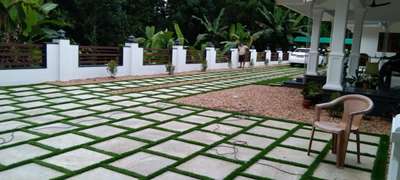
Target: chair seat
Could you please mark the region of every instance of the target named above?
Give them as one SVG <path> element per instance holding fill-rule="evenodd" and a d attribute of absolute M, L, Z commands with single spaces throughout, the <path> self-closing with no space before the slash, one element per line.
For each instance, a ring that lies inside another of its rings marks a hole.
<path fill-rule="evenodd" d="M 314 126 L 320 129 L 333 133 L 338 133 L 345 130 L 346 124 L 342 123 L 338 123 L 326 121 L 318 121 L 314 123 Z M 353 125 L 351 129 L 351 131 L 355 131 L 359 129 L 359 127 Z"/>

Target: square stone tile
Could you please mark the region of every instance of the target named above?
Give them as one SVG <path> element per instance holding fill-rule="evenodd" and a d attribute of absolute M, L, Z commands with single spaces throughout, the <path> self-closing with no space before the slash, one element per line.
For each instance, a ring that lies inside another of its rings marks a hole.
<path fill-rule="evenodd" d="M 86 105 L 95 105 L 107 103 L 108 101 L 103 100 L 99 99 L 92 99 L 88 100 L 83 100 L 78 102 Z"/>
<path fill-rule="evenodd" d="M 106 104 L 102 105 L 99 105 L 91 107 L 90 107 L 87 109 L 98 111 L 104 112 L 107 111 L 115 110 L 120 108 L 122 107 L 111 105 Z"/>
<path fill-rule="evenodd" d="M 5 105 L 7 106 L 0 106 L 0 113 L 4 112 L 15 111 L 21 109 L 13 106 L 9 106 Z"/>
<path fill-rule="evenodd" d="M 193 128 L 197 126 L 195 125 L 186 123 L 175 121 L 169 121 L 171 122 L 164 123 L 157 126 L 158 127 L 174 131 L 183 132 Z"/>
<path fill-rule="evenodd" d="M 74 99 L 66 97 L 61 97 L 59 98 L 55 98 L 46 100 L 47 102 L 59 104 L 61 103 L 65 103 L 74 101 L 77 99 Z"/>
<path fill-rule="evenodd" d="M 290 123 L 281 121 L 273 120 L 268 120 L 264 122 L 261 124 L 267 126 L 271 127 L 282 128 L 282 129 L 291 130 L 298 126 L 298 124 Z"/>
<path fill-rule="evenodd" d="M 84 106 L 84 105 L 73 103 L 65 103 L 67 104 L 63 104 L 52 106 L 50 107 L 53 108 L 61 110 L 67 110 L 79 108 Z"/>
<path fill-rule="evenodd" d="M 24 144 L 22 145 L 14 146 L 4 149 L 0 150 L 0 164 L 7 166 L 12 164 L 31 159 L 51 153 L 50 151 L 43 149 L 39 147 L 28 144 Z"/>
<path fill-rule="evenodd" d="M 177 106 L 174 104 L 167 103 L 161 102 L 157 102 L 155 103 L 147 104 L 147 106 L 154 107 L 162 109 L 165 109 Z"/>
<path fill-rule="evenodd" d="M 18 87 L 16 88 L 12 88 L 8 90 L 18 92 L 21 91 L 26 91 L 33 90 L 33 88 L 27 87 Z"/>
<path fill-rule="evenodd" d="M 203 148 L 205 147 L 197 145 L 196 145 L 175 140 L 171 140 L 167 141 L 158 145 L 154 146 L 148 149 L 154 151 L 173 156 L 182 158 L 186 158 L 186 157 L 191 155 L 199 151 Z"/>
<path fill-rule="evenodd" d="M 245 134 L 241 134 L 229 140 L 229 142 L 234 143 L 243 142 L 247 142 L 244 144 L 251 147 L 255 147 L 264 149 L 274 142 L 276 141 L 273 139 L 266 138 L 262 137 Z"/>
<path fill-rule="evenodd" d="M 112 166 L 127 170 L 146 176 L 150 175 L 168 166 L 172 165 L 175 161 L 171 159 L 160 156 L 155 155 L 143 152 L 140 152 L 124 158 L 116 161 L 110 164 Z"/>
<path fill-rule="evenodd" d="M 149 103 L 158 101 L 161 99 L 147 97 L 143 97 L 141 98 L 135 99 L 135 101 L 136 101 L 144 103 Z"/>
<path fill-rule="evenodd" d="M 260 160 L 245 171 L 245 173 L 267 178 L 271 179 L 292 180 L 296 180 L 300 179 L 302 175 L 306 172 L 307 169 L 291 165 L 265 160 L 261 159 L 263 160 Z M 284 171 L 289 172 L 290 172 L 290 174 L 283 172 Z M 283 171 L 279 171 L 278 169 L 284 170 Z"/>
<path fill-rule="evenodd" d="M 293 149 L 281 147 L 275 147 L 273 150 L 268 153 L 267 153 L 266 157 L 282 160 L 290 162 L 293 162 L 306 165 L 311 165 L 317 156 L 317 154 L 311 153 L 310 156 L 308 156 L 306 151 L 301 151 Z"/>
<path fill-rule="evenodd" d="M 145 94 L 137 93 L 128 93 L 130 94 L 125 94 L 123 95 L 129 97 L 133 98 L 137 98 L 147 96 Z"/>
<path fill-rule="evenodd" d="M 26 115 L 30 115 L 31 116 L 44 114 L 52 112 L 56 111 L 55 110 L 47 108 L 34 108 L 36 109 L 32 109 L 21 111 L 18 112 L 24 114 Z"/>
<path fill-rule="evenodd" d="M 21 131 L 12 131 L 14 132 L 0 134 L 0 138 L 2 138 L 6 140 L 6 142 L 1 144 L 0 143 L 0 147 L 5 146 L 6 146 L 22 142 L 32 140 L 30 139 L 38 138 L 39 136 L 28 133 Z M 11 139 L 12 139 L 12 141 L 8 141 Z"/>
<path fill-rule="evenodd" d="M 42 124 L 52 122 L 59 121 L 64 119 L 66 118 L 61 116 L 50 114 L 47 115 L 35 116 L 27 118 L 22 119 L 22 120 L 38 124 Z"/>
<path fill-rule="evenodd" d="M 136 129 L 154 124 L 154 122 L 144 120 L 135 118 L 131 118 L 126 120 L 125 120 L 114 123 L 112 124 L 119 126 L 130 128 Z"/>
<path fill-rule="evenodd" d="M 86 126 L 90 126 L 106 122 L 111 121 L 109 120 L 104 118 L 92 116 L 87 116 L 89 117 L 78 118 L 80 119 L 74 119 L 69 121 L 70 123 L 82 125 Z"/>
<path fill-rule="evenodd" d="M 131 117 L 137 114 L 121 111 L 114 111 L 110 112 L 97 115 L 99 116 L 107 118 L 115 119 L 117 120 L 126 118 Z"/>
<path fill-rule="evenodd" d="M 137 106 L 139 107 L 135 107 L 126 109 L 128 111 L 130 111 L 140 113 L 142 114 L 147 113 L 153 112 L 158 110 L 159 109 L 143 106 Z"/>
<path fill-rule="evenodd" d="M 168 171 L 169 172 L 166 172 L 152 179 L 153 180 L 196 180 L 198 179 L 194 178 L 180 174 Z"/>
<path fill-rule="evenodd" d="M 83 109 L 76 109 L 78 110 L 73 110 L 61 112 L 59 114 L 70 117 L 76 117 L 74 118 L 78 117 L 85 116 L 96 113 L 93 111 L 91 111 Z"/>
<path fill-rule="evenodd" d="M 243 129 L 236 127 L 222 124 L 218 124 L 218 123 L 216 124 L 212 124 L 201 129 L 207 130 L 212 132 L 223 133 L 221 134 L 226 134 L 230 135 L 235 133 Z"/>
<path fill-rule="evenodd" d="M 190 110 L 179 108 L 172 108 L 167 110 L 162 111 L 162 112 L 175 115 L 182 116 L 195 112 Z"/>
<path fill-rule="evenodd" d="M 346 165 L 372 170 L 373 170 L 375 159 L 374 157 L 365 156 L 361 155 L 360 158 L 361 163 L 358 163 L 357 160 L 357 155 L 353 153 L 346 153 L 345 164 Z M 335 163 L 336 163 L 336 155 L 329 152 L 325 158 L 325 160 Z"/>
<path fill-rule="evenodd" d="M 169 137 L 173 135 L 174 135 L 174 133 L 166 131 L 164 131 L 156 129 L 155 129 L 150 128 L 146 129 L 129 134 L 129 136 L 138 138 L 151 141 L 158 141 Z"/>
<path fill-rule="evenodd" d="M 136 106 L 141 104 L 141 103 L 133 101 L 125 100 L 127 101 L 120 101 L 112 103 L 115 105 L 126 107 L 131 107 Z"/>
<path fill-rule="evenodd" d="M 75 90 L 82 89 L 81 87 L 75 86 L 67 86 L 65 87 L 61 87 L 61 89 L 71 91 L 71 90 Z"/>
<path fill-rule="evenodd" d="M 23 116 L 18 114 L 12 113 L 3 113 L 1 114 L 0 115 L 0 121 L 12 119 L 19 118 Z"/>
<path fill-rule="evenodd" d="M 161 99 L 171 99 L 176 97 L 171 95 L 159 94 L 161 95 L 155 95 L 150 97 Z"/>
<path fill-rule="evenodd" d="M 242 118 L 233 117 L 229 117 L 229 118 L 223 120 L 222 122 L 228 124 L 236 125 L 238 126 L 247 127 L 252 125 L 256 123 L 256 121 L 246 119 Z"/>
<path fill-rule="evenodd" d="M 28 130 L 36 132 L 50 135 L 73 130 L 77 128 L 79 128 L 78 127 L 63 123 L 54 123 L 52 124 L 40 126 L 33 128 L 32 128 Z"/>
<path fill-rule="evenodd" d="M 283 136 L 287 133 L 287 131 L 281 130 L 270 128 L 263 127 L 259 126 L 255 126 L 257 127 L 252 128 L 249 130 L 247 132 L 259 135 L 267 136 L 270 137 L 279 138 Z"/>
<path fill-rule="evenodd" d="M 113 101 L 120 101 L 130 99 L 128 97 L 120 96 L 107 96 L 109 97 L 105 97 L 102 99 Z"/>
<path fill-rule="evenodd" d="M 161 122 L 169 120 L 176 118 L 176 116 L 164 114 L 162 113 L 152 113 L 150 114 L 149 114 L 142 116 L 144 118 L 157 121 Z"/>
<path fill-rule="evenodd" d="M 197 124 L 205 124 L 210 122 L 216 119 L 213 118 L 204 116 L 192 115 L 191 115 L 180 119 L 182 121 L 189 122 Z"/>
<path fill-rule="evenodd" d="M 47 98 L 55 98 L 64 97 L 68 96 L 68 94 L 60 93 L 52 93 L 48 94 L 41 94 L 41 96 L 43 96 Z"/>
<path fill-rule="evenodd" d="M 70 133 L 68 134 L 66 134 L 49 138 L 38 141 L 41 145 L 42 144 L 55 148 L 60 149 L 64 149 L 80 145 L 88 143 L 92 141 L 93 141 L 93 139 L 78 135 Z"/>
<path fill-rule="evenodd" d="M 299 138 L 293 137 L 291 137 L 282 142 L 283 145 L 291 146 L 304 149 L 304 150 L 308 150 L 308 148 L 310 140 L 308 139 Z M 321 152 L 327 144 L 326 142 L 316 141 L 318 140 L 313 140 L 312 145 L 312 150 L 313 150 Z"/>
<path fill-rule="evenodd" d="M 156 95 L 161 93 L 162 92 L 152 91 L 145 91 L 141 92 L 141 93 L 149 95 Z"/>
<path fill-rule="evenodd" d="M 77 99 L 84 100 L 95 98 L 99 97 L 98 96 L 91 94 L 85 94 L 81 95 L 77 95 L 73 96 L 72 97 Z"/>
<path fill-rule="evenodd" d="M 177 169 L 189 172 L 196 174 L 205 176 L 216 179 L 222 179 L 231 173 L 235 170 L 240 167 L 240 165 L 226 161 L 221 160 L 208 157 L 204 156 L 198 156 L 178 166 Z"/>
<path fill-rule="evenodd" d="M 37 164 L 32 163 L 24 165 L 4 171 L 0 171 L 0 177 L 3 177 L 4 179 L 15 180 L 27 180 L 27 179 L 31 180 L 52 179 L 60 176 L 64 174 L 60 172 Z"/>
<path fill-rule="evenodd" d="M 378 146 L 371 145 L 362 143 L 360 145 L 360 149 L 361 153 L 363 153 L 371 155 L 376 156 L 377 150 L 378 150 Z M 347 150 L 350 151 L 357 152 L 356 143 L 356 142 L 349 141 Z"/>
<path fill-rule="evenodd" d="M 260 151 L 235 145 L 229 144 L 221 144 L 207 151 L 207 153 L 212 154 L 219 156 L 224 157 L 235 160 L 248 161 L 259 153 Z"/>
<path fill-rule="evenodd" d="M 38 92 L 30 91 L 25 91 L 23 92 L 11 93 L 11 95 L 16 96 L 20 96 L 20 97 L 24 96 L 28 96 L 40 94 Z"/>
<path fill-rule="evenodd" d="M 198 130 L 191 132 L 183 135 L 179 137 L 179 138 L 187 140 L 196 142 L 205 144 L 210 145 L 223 139 L 224 139 L 224 136 L 219 135 L 202 131 L 196 131 Z"/>
<path fill-rule="evenodd" d="M 104 138 L 107 137 L 115 135 L 121 133 L 125 131 L 124 129 L 114 127 L 106 125 L 103 125 L 99 126 L 87 129 L 80 131 L 80 132 L 95 136 Z"/>
<path fill-rule="evenodd" d="M 136 178 L 125 175 L 111 170 L 100 167 L 98 168 L 84 172 L 81 174 L 80 174 L 67 179 L 70 180 L 94 180 L 92 179 L 101 180 L 136 180 Z"/>
<path fill-rule="evenodd" d="M 13 100 L 16 100 L 22 102 L 36 101 L 45 99 L 45 97 L 35 96 L 23 96 L 25 97 L 21 97 L 13 98 Z M 1 100 L 1 96 L 0 94 L 0 98 Z"/>
<path fill-rule="evenodd" d="M 112 157 L 110 157 L 110 156 L 93 151 L 82 148 L 74 150 L 48 158 L 43 160 L 44 162 L 56 165 L 70 170 L 75 171 L 89 166 L 95 164 L 99 163 Z"/>
<path fill-rule="evenodd" d="M 319 131 L 315 131 L 314 138 L 316 139 L 328 141 L 332 139 L 332 135 L 331 134 Z M 294 135 L 303 137 L 308 138 L 312 137 L 311 136 L 311 132 L 313 131 L 306 129 L 301 129 L 297 130 L 294 134 Z"/>
<path fill-rule="evenodd" d="M 190 94 L 178 92 L 174 92 L 172 93 L 168 93 L 168 95 L 176 96 L 179 97 L 183 96 L 187 96 Z"/>
<path fill-rule="evenodd" d="M 16 101 L 11 100 L 5 99 L 7 100 L 0 100 L 0 105 L 7 105 L 12 104 L 18 102 Z"/>
<path fill-rule="evenodd" d="M 221 118 L 225 117 L 230 115 L 230 113 L 221 112 L 217 111 L 207 110 L 209 111 L 205 111 L 198 114 L 201 115 L 203 115 L 212 117 Z"/>
<path fill-rule="evenodd" d="M 52 93 L 61 91 L 61 89 L 51 88 L 49 89 L 45 89 L 37 90 L 37 92 L 44 93 Z"/>
<path fill-rule="evenodd" d="M 104 88 L 91 88 L 90 91 L 98 92 L 102 92 L 107 91 L 110 89 Z"/>
<path fill-rule="evenodd" d="M 92 145 L 91 147 L 105 151 L 112 152 L 112 153 L 121 154 L 127 152 L 132 151 L 144 146 L 146 143 L 122 137 L 118 137 L 105 141 Z"/>
<path fill-rule="evenodd" d="M 320 163 L 318 167 L 315 171 L 313 175 L 315 177 L 317 177 L 323 179 L 327 179 L 331 180 L 338 179 L 370 179 L 371 177 L 371 173 L 369 172 L 359 170 L 350 168 L 339 169 L 333 164 L 324 163 Z"/>
<path fill-rule="evenodd" d="M 364 134 L 360 134 L 360 141 L 363 142 L 373 143 L 378 144 L 380 143 L 380 139 L 382 139 L 378 136 L 376 136 Z M 352 140 L 356 140 L 356 135 L 353 133 L 350 134 L 350 139 Z"/>
<path fill-rule="evenodd" d="M 27 123 L 17 121 L 11 120 L 12 121 L 8 121 L 0 122 L 0 132 L 8 131 L 9 130 L 18 129 L 28 126 L 32 125 Z"/>
<path fill-rule="evenodd" d="M 75 95 L 81 94 L 90 93 L 90 91 L 82 90 L 78 90 L 80 89 L 76 90 L 68 91 L 66 93 L 70 94 Z"/>

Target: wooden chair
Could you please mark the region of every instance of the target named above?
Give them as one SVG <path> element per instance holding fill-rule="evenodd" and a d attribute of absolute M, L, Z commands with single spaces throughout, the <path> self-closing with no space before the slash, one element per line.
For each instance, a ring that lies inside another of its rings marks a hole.
<path fill-rule="evenodd" d="M 308 149 L 308 156 L 310 154 L 312 143 L 314 137 L 315 129 L 317 128 L 321 130 L 333 134 L 333 141 L 332 152 L 337 155 L 337 159 L 336 166 L 339 168 L 343 168 L 345 159 L 349 136 L 351 132 L 355 133 L 356 137 L 357 145 L 357 159 L 360 164 L 360 146 L 359 127 L 360 127 L 363 115 L 370 111 L 373 107 L 373 103 L 371 99 L 365 96 L 359 95 L 345 95 L 334 100 L 330 102 L 316 105 L 316 117 L 313 122 L 313 126 Z M 320 117 L 322 109 L 328 109 L 340 104 L 343 103 L 343 113 L 342 118 L 340 122 L 336 122 L 322 121 Z"/>

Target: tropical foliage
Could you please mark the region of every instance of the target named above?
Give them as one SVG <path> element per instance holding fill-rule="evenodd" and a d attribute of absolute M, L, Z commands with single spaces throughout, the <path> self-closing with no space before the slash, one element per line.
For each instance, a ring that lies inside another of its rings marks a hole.
<path fill-rule="evenodd" d="M 57 33 L 53 28 L 58 27 L 66 26 L 67 24 L 63 21 L 58 18 L 55 18 L 52 14 L 58 5 L 54 3 L 50 2 L 46 2 L 42 0 L 0 0 L 0 29 L 2 40 L 6 42 L 13 41 L 23 41 L 27 42 L 38 41 L 49 39 L 55 37 Z"/>
<path fill-rule="evenodd" d="M 224 14 L 225 9 L 222 9 L 219 14 L 217 18 L 213 20 L 209 20 L 204 14 L 202 19 L 196 16 L 192 17 L 197 20 L 203 25 L 206 30 L 206 32 L 198 35 L 196 40 L 195 47 L 206 42 L 210 42 L 214 44 L 214 45 L 218 45 L 221 40 L 226 36 L 226 32 L 227 26 L 222 25 L 221 19 Z"/>
<path fill-rule="evenodd" d="M 254 41 L 255 41 L 263 35 L 264 31 L 262 30 L 252 34 L 250 31 L 246 30 L 246 27 L 239 23 L 230 25 L 228 37 L 228 41 L 223 41 L 225 51 L 232 48 L 238 47 L 239 44 L 242 43 L 250 47 L 253 45 Z"/>
<path fill-rule="evenodd" d="M 168 31 L 168 29 L 167 29 L 163 31 L 156 32 L 156 28 L 153 26 L 149 26 L 145 28 L 145 37 L 142 37 L 138 38 L 138 41 L 143 47 L 148 48 L 157 48 L 155 49 L 164 48 L 171 48 L 177 41 L 180 45 L 184 45 L 185 41 L 186 41 L 180 28 L 178 24 L 174 24 L 174 26 L 175 32 Z"/>

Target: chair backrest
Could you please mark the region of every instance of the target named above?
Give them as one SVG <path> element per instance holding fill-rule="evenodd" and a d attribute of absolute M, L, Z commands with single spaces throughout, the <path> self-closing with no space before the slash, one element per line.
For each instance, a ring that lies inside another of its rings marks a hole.
<path fill-rule="evenodd" d="M 352 126 L 359 127 L 360 127 L 362 118 L 365 114 L 369 112 L 373 107 L 373 103 L 371 99 L 365 96 L 361 95 L 351 94 L 353 95 L 347 95 L 340 97 L 342 100 L 344 107 L 343 115 L 341 124 L 342 123 L 344 123 L 348 124 L 350 120 L 351 116 L 350 115 L 354 113 L 357 113 L 357 115 L 353 116 Z"/>

